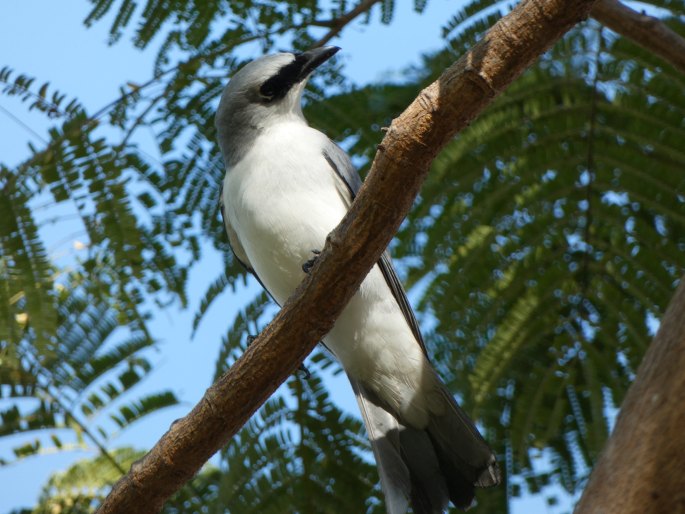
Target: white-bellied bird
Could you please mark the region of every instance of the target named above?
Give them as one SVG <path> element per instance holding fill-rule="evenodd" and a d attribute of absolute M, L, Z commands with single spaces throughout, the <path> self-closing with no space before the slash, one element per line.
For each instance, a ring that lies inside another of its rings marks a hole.
<path fill-rule="evenodd" d="M 226 170 L 221 196 L 222 214 L 230 243 L 237 259 L 251 272 L 281 306 L 305 277 L 303 265 L 312 259 L 312 251 L 323 248 L 327 236 L 344 217 L 362 183 L 347 154 L 325 135 L 307 124 L 301 109 L 301 97 L 310 73 L 340 50 L 336 47 L 324 47 L 301 53 L 281 53 L 262 57 L 244 66 L 230 80 L 222 96 L 215 121 Z M 355 392 L 376 459 L 389 514 L 405 513 L 410 505 L 416 514 L 444 512 L 450 501 L 462 509 L 471 505 L 475 488 L 497 485 L 501 477 L 493 454 L 469 417 L 462 411 L 429 362 L 418 324 L 387 252 L 372 269 L 323 341 L 344 368 Z"/>

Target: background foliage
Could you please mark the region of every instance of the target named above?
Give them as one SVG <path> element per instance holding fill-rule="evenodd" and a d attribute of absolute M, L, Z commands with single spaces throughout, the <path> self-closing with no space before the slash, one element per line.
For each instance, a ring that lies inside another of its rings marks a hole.
<path fill-rule="evenodd" d="M 667 64 L 591 20 L 575 28 L 439 155 L 420 197 L 392 247 L 424 325 L 429 350 L 441 374 L 485 429 L 505 468 L 506 486 L 480 496 L 481 511 L 504 512 L 521 490 L 542 491 L 555 501 L 550 482 L 573 494 L 580 490 L 607 436 L 612 420 L 683 268 L 685 244 L 685 77 Z M 345 13 L 360 11 L 370 31 L 378 23 L 392 23 L 394 2 L 173 1 L 94 0 L 85 25 L 111 20 L 111 43 L 129 39 L 142 50 L 158 37 L 164 39 L 149 83 L 126 85 L 119 99 L 94 114 L 49 85 L 6 68 L 0 72 L 0 91 L 53 120 L 49 141 L 16 167 L 0 166 L 0 436 L 13 436 L 15 459 L 86 444 L 100 448 L 100 454 L 52 477 L 33 512 L 89 512 L 140 450 L 109 447 L 110 434 L 177 400 L 171 392 L 137 396 L 134 388 L 152 369 L 144 351 L 155 343 L 148 330 L 150 305 L 186 304 L 186 279 L 209 243 L 222 252 L 225 262 L 201 302 L 194 321 L 197 327 L 213 300 L 248 280 L 229 250 L 218 215 L 218 193 L 223 170 L 213 128 L 213 114 L 226 77 L 253 54 L 288 47 L 299 49 L 324 42 L 341 30 Z M 165 507 L 169 512 L 340 512 L 382 512 L 382 501 L 361 423 L 340 410 L 329 397 L 320 373 L 338 366 L 322 352 L 310 359 L 311 378 L 296 377 L 253 418 L 210 466 Z M 401 80 L 354 87 L 337 61 L 324 68 L 308 91 L 306 114 L 313 125 L 344 144 L 364 172 L 371 160 L 382 131 L 419 91 L 475 42 L 510 7 L 504 2 L 478 0 L 453 8 L 443 29 L 444 48 L 403 73 Z M 75 217 L 87 233 L 87 255 L 65 265 L 48 258 L 39 206 L 47 202 Z M 269 316 L 269 300 L 262 293 L 244 307 L 227 331 L 217 363 L 217 374 L 231 363 Z M 684 35 L 685 2 L 675 0 L 642 3 Z M 141 129 L 151 127 L 163 162 L 151 161 L 135 139 Z M 118 128 L 117 136 L 103 136 L 102 127 Z M 417 1 L 414 6 L 419 16 L 426 2 Z"/>

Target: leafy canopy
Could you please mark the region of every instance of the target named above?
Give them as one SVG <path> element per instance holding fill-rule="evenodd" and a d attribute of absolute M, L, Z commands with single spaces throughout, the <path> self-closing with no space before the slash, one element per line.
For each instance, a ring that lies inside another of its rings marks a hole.
<path fill-rule="evenodd" d="M 685 77 L 665 62 L 590 20 L 568 34 L 439 155 L 419 200 L 393 247 L 425 328 L 429 350 L 442 375 L 481 423 L 505 465 L 506 487 L 481 495 L 481 508 L 503 511 L 524 486 L 533 493 L 553 482 L 572 494 L 581 488 L 606 439 L 613 415 L 636 371 L 658 319 L 682 273 L 685 244 L 685 124 Z M 112 43 L 127 35 L 141 49 L 163 39 L 150 82 L 129 87 L 117 102 L 90 116 L 76 101 L 5 68 L 0 74 L 3 95 L 17 96 L 55 121 L 49 142 L 14 169 L 0 168 L 0 274 L 0 321 L 1 390 L 10 407 L 2 412 L 1 434 L 70 427 L 78 434 L 110 401 L 128 391 L 150 368 L 139 352 L 153 343 L 145 327 L 147 302 L 185 301 L 186 274 L 212 246 L 222 252 L 224 264 L 199 304 L 195 327 L 215 300 L 248 279 L 229 249 L 218 214 L 218 193 L 224 170 L 215 141 L 213 115 L 227 76 L 253 55 L 285 47 L 301 49 L 333 38 L 359 12 L 364 23 L 392 23 L 394 2 L 173 1 L 94 0 L 87 26 L 109 18 Z M 183 492 L 185 513 L 205 505 L 233 512 L 332 511 L 377 511 L 383 507 L 359 421 L 341 412 L 330 400 L 320 374 L 334 364 L 321 352 L 313 358 L 314 379 L 293 378 L 281 394 L 269 401 L 222 453 L 219 466 L 208 470 Z M 468 48 L 510 7 L 504 1 L 478 0 L 447 8 L 443 48 L 406 73 L 401 81 L 354 86 L 337 63 L 328 64 L 307 94 L 309 121 L 345 146 L 364 171 L 387 125 L 421 89 Z M 88 257 L 75 259 L 71 273 L 48 257 L 35 205 L 45 199 L 76 211 L 87 236 Z M 268 299 L 261 294 L 246 305 L 229 329 L 216 365 L 223 371 L 268 316 Z M 164 394 L 131 402 L 112 419 L 122 426 L 174 400 Z M 685 1 L 644 2 L 675 31 L 684 35 Z M 163 162 L 151 162 L 135 140 L 142 127 L 152 127 Z M 41 502 L 61 496 L 68 483 L 55 477 Z M 121 139 L 100 136 L 101 124 L 123 128 Z M 22 411 L 19 398 L 38 398 L 38 407 Z M 114 332 L 123 328 L 131 334 L 108 346 Z"/>

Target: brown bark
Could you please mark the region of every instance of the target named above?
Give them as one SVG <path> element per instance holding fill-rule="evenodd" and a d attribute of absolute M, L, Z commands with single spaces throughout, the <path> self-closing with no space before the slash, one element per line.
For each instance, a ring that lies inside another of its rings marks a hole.
<path fill-rule="evenodd" d="M 133 465 L 129 473 L 116 484 L 99 509 L 99 513 L 146 514 L 159 511 L 165 500 L 194 475 L 206 461 L 232 437 L 256 410 L 297 367 L 326 333 L 388 244 L 411 206 L 427 174 L 432 159 L 444 145 L 543 52 L 579 21 L 586 18 L 594 0 L 525 0 L 493 26 L 479 43 L 446 71 L 437 81 L 425 89 L 400 117 L 394 120 L 379 148 L 370 173 L 350 211 L 330 236 L 315 267 L 272 322 L 225 375 L 218 380 L 189 414 L 176 422 L 145 457 Z"/>
<path fill-rule="evenodd" d="M 576 508 L 575 514 L 676 514 L 685 512 L 685 480 L 683 474 L 685 463 L 685 277 L 683 277 L 662 320 L 661 325 L 640 366 L 635 380 L 629 389 L 621 408 L 615 428 L 604 449 Z"/>
<path fill-rule="evenodd" d="M 659 19 L 636 11 L 616 0 L 598 0 L 591 12 L 591 16 L 604 25 L 621 35 L 628 38 L 668 62 L 680 71 L 685 73 L 685 39 L 671 29 Z"/>

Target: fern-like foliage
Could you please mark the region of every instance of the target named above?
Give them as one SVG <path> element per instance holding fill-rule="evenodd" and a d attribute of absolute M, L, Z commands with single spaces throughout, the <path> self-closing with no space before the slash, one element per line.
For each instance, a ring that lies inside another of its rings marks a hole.
<path fill-rule="evenodd" d="M 12 257 L 1 261 L 8 274 L 24 279 L 17 287 L 29 296 L 32 282 L 49 292 L 45 283 L 46 257 L 45 246 L 38 233 L 41 224 L 35 220 L 30 208 L 36 202 L 68 208 L 79 218 L 88 245 L 91 249 L 90 262 L 107 262 L 119 274 L 116 283 L 120 296 L 135 297 L 165 288 L 184 302 L 185 269 L 176 265 L 168 244 L 158 237 L 172 231 L 163 222 L 158 178 L 139 155 L 135 146 L 112 143 L 101 137 L 97 130 L 100 115 L 88 116 L 74 100 L 62 107 L 65 94 L 53 92 L 48 103 L 45 83 L 37 92 L 33 90 L 34 80 L 22 75 L 14 77 L 10 70 L 0 70 L 0 85 L 4 84 L 2 93 L 31 101 L 30 108 L 36 107 L 59 120 L 59 125 L 52 128 L 47 146 L 13 169 L 0 167 L 0 186 L 3 192 L 3 216 L 0 222 L 0 242 L 3 246 L 3 255 Z M 132 180 L 138 181 L 136 196 L 130 186 Z M 29 314 L 37 324 L 41 316 Z"/>
<path fill-rule="evenodd" d="M 173 51 L 191 52 L 201 50 L 208 50 L 217 55 L 227 55 L 236 44 L 258 40 L 265 50 L 285 34 L 293 33 L 301 43 L 315 39 L 310 31 L 333 26 L 332 22 L 354 8 L 361 2 L 302 0 L 295 0 L 287 3 L 273 0 L 238 2 L 179 0 L 171 4 L 158 0 L 148 0 L 141 6 L 130 0 L 91 0 L 93 7 L 85 22 L 88 26 L 100 20 L 111 11 L 117 12 L 110 26 L 111 42 L 117 41 L 126 29 L 133 26 L 132 40 L 135 45 L 144 48 L 160 33 L 165 38 L 158 59 L 159 64 L 168 62 Z M 382 24 L 392 21 L 395 6 L 393 1 L 383 0 L 378 10 Z M 426 4 L 426 0 L 416 0 L 414 4 L 416 12 L 422 12 Z M 214 24 L 217 20 L 222 20 L 219 31 Z"/>
<path fill-rule="evenodd" d="M 31 109 L 39 109 L 53 123 L 45 149 L 31 148 L 31 156 L 14 168 L 0 165 L 0 378 L 1 411 L 0 436 L 14 436 L 11 460 L 43 452 L 93 444 L 106 456 L 106 442 L 113 428 L 112 423 L 102 421 L 100 414 L 107 413 L 120 430 L 153 411 L 177 403 L 173 394 L 166 392 L 126 401 L 121 398 L 151 371 L 151 364 L 142 354 L 153 345 L 142 304 L 145 297 L 162 302 L 160 290 L 184 302 L 185 269 L 176 265 L 170 242 L 159 235 L 160 219 L 164 219 L 163 202 L 148 165 L 140 159 L 133 145 L 110 143 L 99 134 L 100 114 L 88 116 L 78 102 L 44 84 L 37 88 L 35 79 L 4 69 L 0 71 L 0 94 L 21 99 Z M 71 242 L 75 251 L 58 258 L 52 249 Z"/>
<path fill-rule="evenodd" d="M 64 286 L 56 288 L 56 330 L 45 345 L 37 344 L 37 335 L 27 317 L 14 322 L 23 335 L 18 344 L 9 345 L 3 343 L 3 365 L 0 369 L 0 390 L 4 404 L 0 416 L 0 436 L 11 436 L 18 441 L 13 450 L 15 460 L 47 451 L 94 445 L 105 453 L 105 443 L 114 428 L 123 429 L 146 414 L 177 403 L 173 394 L 169 392 L 131 399 L 129 392 L 151 371 L 151 364 L 142 353 L 154 344 L 136 311 L 121 310 L 85 277 L 70 275 Z M 102 418 L 101 414 L 109 414 L 116 425 Z M 18 309 L 22 309 L 27 300 L 17 300 Z"/>
<path fill-rule="evenodd" d="M 509 443 L 513 472 L 525 476 L 532 491 L 551 473 L 569 492 L 579 490 L 607 438 L 610 412 L 619 406 L 651 337 L 649 321 L 660 317 L 685 267 L 685 155 L 681 150 L 685 76 L 593 22 L 572 32 L 452 143 L 438 158 L 409 223 L 400 235 L 399 252 L 409 258 L 409 282 L 424 284 L 419 308 L 437 320 L 429 336 L 443 373 L 464 396 L 467 407 L 488 427 L 490 440 Z M 543 469 L 532 459 L 544 450 L 552 469 Z"/>
<path fill-rule="evenodd" d="M 43 487 L 37 506 L 29 510 L 23 510 L 23 514 L 50 514 L 56 512 L 67 514 L 88 514 L 93 512 L 106 496 L 112 483 L 120 477 L 120 468 L 128 469 L 137 460 L 143 457 L 144 452 L 126 447 L 113 451 L 110 459 L 100 456 L 90 459 L 83 459 L 73 464 L 65 471 L 54 473 Z M 206 508 L 216 500 L 216 490 L 219 474 L 215 467 L 208 465 L 181 490 L 164 505 L 162 512 L 166 514 L 207 512 Z"/>

